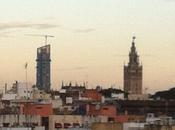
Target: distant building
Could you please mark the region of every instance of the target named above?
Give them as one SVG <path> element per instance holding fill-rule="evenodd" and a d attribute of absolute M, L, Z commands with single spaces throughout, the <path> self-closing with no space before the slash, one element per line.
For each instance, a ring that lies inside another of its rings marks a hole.
<path fill-rule="evenodd" d="M 122 123 L 106 123 L 96 122 L 98 123 L 93 123 L 91 129 L 92 130 L 123 130 L 123 126 Z M 136 130 L 134 129 L 128 129 L 131 130 Z"/>
<path fill-rule="evenodd" d="M 110 122 L 124 122 L 128 121 L 128 115 L 123 114 L 118 112 L 118 107 L 117 109 L 116 105 L 108 104 L 96 104 L 92 103 L 94 104 L 88 104 L 86 107 L 86 111 L 88 116 L 96 117 L 97 116 L 103 116 L 107 117 L 107 121 Z"/>
<path fill-rule="evenodd" d="M 142 65 L 140 65 L 139 61 L 139 57 L 136 50 L 135 43 L 135 37 L 133 37 L 133 39 L 130 53 L 129 54 L 129 61 L 128 65 L 124 66 L 124 91 L 130 94 L 142 94 Z"/>
<path fill-rule="evenodd" d="M 84 99 L 88 100 L 97 101 L 101 102 L 102 96 L 101 92 L 100 94 L 96 89 L 86 89 L 82 95 L 83 98 L 81 99 L 85 98 Z"/>
<path fill-rule="evenodd" d="M 80 85 L 76 83 L 75 84 L 74 86 L 71 82 L 67 85 L 64 85 L 64 83 L 62 83 L 61 89 L 59 93 L 59 95 L 62 100 L 64 105 L 73 104 L 80 99 L 81 94 L 83 94 L 86 89 L 86 88 L 85 84 L 81 85 Z"/>
<path fill-rule="evenodd" d="M 52 104 L 51 103 L 45 104 L 47 103 L 30 103 L 26 104 L 23 104 L 23 106 L 21 105 L 22 108 L 20 109 L 23 110 L 19 113 L 26 115 L 26 114 L 31 115 L 40 115 L 42 117 L 48 117 L 48 116 L 53 114 Z"/>
<path fill-rule="evenodd" d="M 50 90 L 51 83 L 50 78 L 51 80 L 50 73 L 50 61 L 51 63 L 50 54 L 50 45 L 47 45 L 37 48 L 37 71 L 36 78 L 37 82 L 36 80 L 36 85 L 38 88 L 38 89 L 47 91 Z"/>
<path fill-rule="evenodd" d="M 81 127 L 83 123 L 83 119 L 81 118 L 84 118 L 80 115 L 50 115 L 49 118 L 49 130 L 59 130 L 57 129 L 62 130 L 64 130 L 70 128 L 77 128 L 77 129 Z"/>
<path fill-rule="evenodd" d="M 33 92 L 33 88 L 30 86 L 32 86 L 29 82 L 27 87 L 26 84 L 26 83 L 15 81 L 17 82 L 13 83 L 12 88 L 8 90 L 6 90 L 6 91 L 2 96 L 2 100 L 7 100 L 22 99 L 32 99 Z"/>
<path fill-rule="evenodd" d="M 28 127 L 25 127 L 27 124 L 26 120 L 26 115 L 20 114 L 17 115 L 16 113 L 14 114 L 15 113 L 12 113 L 8 114 L 1 114 L 0 117 L 0 130 L 34 130 Z M 33 115 L 29 117 L 28 115 L 27 117 L 30 118 L 30 122 L 31 126 L 35 127 L 37 126 L 41 126 L 41 116 L 39 115 Z M 44 130 L 42 129 L 33 129 L 36 130 Z"/>

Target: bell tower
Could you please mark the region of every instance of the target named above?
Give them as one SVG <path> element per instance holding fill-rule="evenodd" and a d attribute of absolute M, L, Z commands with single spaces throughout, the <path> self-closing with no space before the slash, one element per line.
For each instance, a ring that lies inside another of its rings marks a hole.
<path fill-rule="evenodd" d="M 130 94 L 142 94 L 142 65 L 140 65 L 139 61 L 139 57 L 136 50 L 135 41 L 136 37 L 133 37 L 132 41 L 132 45 L 130 49 L 129 58 L 129 60 L 128 65 L 124 65 L 124 91 Z"/>

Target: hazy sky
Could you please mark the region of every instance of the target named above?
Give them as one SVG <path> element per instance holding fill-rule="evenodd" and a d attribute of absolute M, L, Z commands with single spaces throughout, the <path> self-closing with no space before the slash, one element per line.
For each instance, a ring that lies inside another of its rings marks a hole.
<path fill-rule="evenodd" d="M 143 87 L 148 89 L 151 92 L 158 90 L 168 89 L 173 86 L 175 86 L 175 33 L 175 0 L 0 0 L 0 57 L 1 61 L 0 68 L 0 85 L 3 86 L 6 82 L 10 85 L 14 80 L 25 81 L 25 73 L 24 66 L 25 62 L 28 62 L 28 74 L 29 82 L 35 84 L 36 66 L 36 48 L 40 46 L 44 45 L 44 38 L 28 36 L 25 34 L 50 34 L 55 36 L 55 38 L 50 38 L 49 43 L 51 44 L 52 74 L 52 88 L 59 88 L 62 80 L 68 83 L 69 81 L 80 82 L 87 81 L 89 88 L 94 87 L 99 84 L 105 87 L 109 87 L 114 84 L 118 87 L 123 88 L 123 64 L 128 62 L 128 55 L 130 48 L 133 34 L 136 36 L 136 42 L 137 50 L 140 56 L 140 60 L 143 65 Z"/>

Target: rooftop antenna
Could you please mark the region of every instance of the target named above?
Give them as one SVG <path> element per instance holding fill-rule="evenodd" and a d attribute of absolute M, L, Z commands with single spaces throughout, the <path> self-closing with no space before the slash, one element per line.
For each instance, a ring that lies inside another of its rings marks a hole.
<path fill-rule="evenodd" d="M 45 39 L 45 47 L 47 45 L 48 37 L 55 37 L 52 35 L 45 35 L 33 34 L 25 34 L 29 36 L 33 36 L 44 37 Z"/>
<path fill-rule="evenodd" d="M 25 74 L 26 78 L 25 76 L 26 80 L 26 84 L 27 94 L 27 99 L 29 98 L 28 95 L 29 97 L 28 92 L 28 76 L 27 78 L 28 74 L 27 76 L 28 72 L 27 74 L 28 70 L 27 72 L 28 68 L 28 63 L 26 61 L 25 66 Z"/>
<path fill-rule="evenodd" d="M 29 123 L 29 119 L 28 106 L 29 105 L 28 102 L 29 98 L 28 91 L 28 76 L 27 78 L 28 74 L 27 76 L 28 72 L 28 63 L 26 61 L 24 68 L 25 66 L 25 71 L 26 85 L 27 97 L 26 101 L 26 105 L 27 109 L 26 107 L 27 111 L 26 118 L 27 128 L 28 130 Z"/>

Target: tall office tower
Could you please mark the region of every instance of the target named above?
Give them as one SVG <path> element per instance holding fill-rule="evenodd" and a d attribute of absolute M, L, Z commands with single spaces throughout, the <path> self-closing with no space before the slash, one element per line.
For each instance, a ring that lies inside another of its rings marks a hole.
<path fill-rule="evenodd" d="M 49 80 L 51 79 L 50 76 L 50 61 L 51 63 L 50 54 L 50 45 L 47 45 L 37 48 L 37 58 L 36 63 L 37 61 L 37 66 L 36 81 L 37 79 L 36 83 L 36 87 L 37 86 L 39 90 L 44 90 L 46 91 L 50 90 L 51 81 Z"/>
<path fill-rule="evenodd" d="M 135 37 L 133 37 L 133 39 L 131 49 L 129 55 L 129 60 L 128 65 L 124 65 L 124 91 L 131 94 L 142 94 L 142 65 L 140 65 L 139 61 L 139 57 L 136 50 L 135 43 Z"/>

